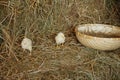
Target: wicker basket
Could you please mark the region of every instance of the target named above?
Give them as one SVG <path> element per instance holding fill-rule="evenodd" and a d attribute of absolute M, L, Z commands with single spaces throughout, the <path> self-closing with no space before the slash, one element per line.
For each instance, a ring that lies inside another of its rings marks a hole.
<path fill-rule="evenodd" d="M 79 25 L 75 27 L 76 36 L 79 41 L 84 45 L 88 47 L 100 50 L 114 50 L 120 47 L 120 27 L 112 26 L 113 25 L 98 24 L 82 24 L 84 25 Z"/>

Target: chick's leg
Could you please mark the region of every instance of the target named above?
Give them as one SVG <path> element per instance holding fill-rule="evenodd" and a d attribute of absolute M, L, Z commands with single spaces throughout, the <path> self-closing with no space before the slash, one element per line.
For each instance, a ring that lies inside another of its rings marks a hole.
<path fill-rule="evenodd" d="M 33 54 L 30 52 L 29 55 L 30 56 Z"/>
<path fill-rule="evenodd" d="M 63 42 L 61 45 L 62 46 L 64 46 Z"/>
<path fill-rule="evenodd" d="M 57 43 L 56 48 L 59 48 L 59 45 Z"/>
<path fill-rule="evenodd" d="M 25 52 L 25 49 L 23 49 L 23 52 Z"/>
<path fill-rule="evenodd" d="M 29 56 L 33 55 L 32 54 L 32 50 L 30 50 Z"/>

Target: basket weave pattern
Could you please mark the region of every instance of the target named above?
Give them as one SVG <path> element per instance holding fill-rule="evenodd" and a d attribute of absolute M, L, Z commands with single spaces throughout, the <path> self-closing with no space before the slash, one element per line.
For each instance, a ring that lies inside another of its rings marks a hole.
<path fill-rule="evenodd" d="M 76 36 L 79 41 L 84 45 L 88 47 L 100 50 L 114 50 L 120 47 L 120 28 L 118 27 L 113 26 L 109 25 L 99 24 L 83 24 L 85 25 L 80 25 L 75 28 Z M 103 28 L 100 28 L 101 27 Z"/>

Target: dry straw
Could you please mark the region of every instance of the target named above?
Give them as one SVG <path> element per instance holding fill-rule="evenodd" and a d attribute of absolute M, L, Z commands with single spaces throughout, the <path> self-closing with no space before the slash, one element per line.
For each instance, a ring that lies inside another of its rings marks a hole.
<path fill-rule="evenodd" d="M 75 27 L 71 27 L 80 24 L 93 23 L 97 23 L 106 24 L 104 23 L 115 25 L 120 25 L 119 20 L 119 12 L 117 8 L 117 7 L 114 8 L 113 6 L 118 6 L 112 2 L 117 0 L 1 0 L 0 0 L 0 27 L 1 33 L 0 33 L 3 40 L 0 47 L 0 80 L 120 80 L 120 58 L 119 53 L 120 53 L 119 49 L 115 51 L 111 52 L 104 52 L 95 50 L 82 46 L 77 40 L 72 29 Z M 20 45 L 22 40 L 25 36 L 31 39 L 33 43 L 33 47 L 32 56 L 29 56 L 29 52 L 27 51 L 22 52 L 24 51 L 23 50 Z M 55 40 L 54 40 L 56 33 L 60 32 L 61 31 L 64 33 L 66 37 L 66 41 L 64 46 L 59 49 L 55 49 Z M 105 1 L 111 1 L 110 4 L 106 4 L 108 3 Z M 108 53 L 110 54 L 105 54 Z"/>

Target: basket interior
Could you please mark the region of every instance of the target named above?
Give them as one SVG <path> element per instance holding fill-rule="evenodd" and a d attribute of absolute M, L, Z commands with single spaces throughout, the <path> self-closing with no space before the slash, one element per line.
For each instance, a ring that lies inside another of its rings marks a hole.
<path fill-rule="evenodd" d="M 83 34 L 96 37 L 109 38 L 120 38 L 120 28 L 118 27 L 113 26 L 111 25 L 97 24 L 87 24 L 83 25 L 79 25 L 77 28 L 78 32 L 82 33 Z"/>

